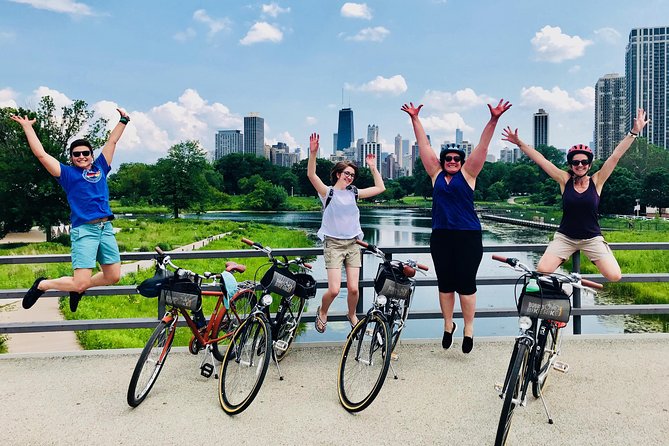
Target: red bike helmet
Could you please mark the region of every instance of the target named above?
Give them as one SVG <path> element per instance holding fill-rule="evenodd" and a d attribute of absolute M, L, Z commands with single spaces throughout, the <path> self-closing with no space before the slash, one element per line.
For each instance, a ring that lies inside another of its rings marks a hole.
<path fill-rule="evenodd" d="M 591 149 L 587 145 L 580 144 L 572 146 L 568 151 L 567 154 L 567 161 L 570 163 L 574 156 L 579 153 L 584 154 L 588 157 L 589 163 L 592 163 L 594 155 Z"/>

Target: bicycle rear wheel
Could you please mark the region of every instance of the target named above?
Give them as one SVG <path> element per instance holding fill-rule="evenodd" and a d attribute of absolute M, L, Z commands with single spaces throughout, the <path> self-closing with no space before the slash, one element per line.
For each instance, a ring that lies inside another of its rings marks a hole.
<path fill-rule="evenodd" d="M 230 415 L 241 413 L 251 404 L 260 389 L 268 368 L 271 355 L 271 335 L 267 321 L 263 315 L 258 315 L 245 320 L 232 337 L 224 358 L 219 375 L 219 401 L 224 411 Z"/>
<path fill-rule="evenodd" d="M 394 315 L 394 319 L 390 328 L 391 332 L 391 337 L 392 341 L 391 346 L 391 353 L 394 352 L 405 324 L 408 317 L 412 294 L 408 298 L 404 299 L 399 299 L 397 303 L 398 307 Z"/>
<path fill-rule="evenodd" d="M 127 394 L 127 402 L 132 407 L 137 407 L 147 396 L 158 377 L 164 365 L 166 359 L 170 351 L 175 332 L 177 319 L 173 318 L 169 323 L 162 321 L 157 326 L 147 342 L 137 362 L 131 378 Z"/>
<path fill-rule="evenodd" d="M 357 324 L 349 335 L 344 346 L 339 368 L 338 379 L 338 391 L 340 403 L 348 412 L 357 412 L 363 410 L 370 405 L 378 394 L 384 382 L 390 363 L 390 337 L 387 323 L 379 314 L 373 314 L 364 318 Z"/>
<path fill-rule="evenodd" d="M 290 299 L 289 307 L 287 309 L 280 327 L 278 328 L 277 341 L 283 341 L 279 345 L 275 345 L 275 350 L 277 361 L 281 361 L 284 358 L 297 334 L 301 318 L 306 302 L 305 298 L 293 295 Z"/>
<path fill-rule="evenodd" d="M 528 346 L 521 343 L 516 344 L 517 349 L 516 354 L 512 357 L 513 365 L 510 364 L 510 370 L 505 383 L 504 390 L 504 400 L 497 431 L 495 446 L 501 446 L 505 444 L 508 436 L 515 407 L 520 404 L 523 380 L 527 371 L 527 364 L 529 352 Z"/>
<path fill-rule="evenodd" d="M 221 338 L 227 334 L 234 332 L 240 325 L 242 321 L 248 317 L 256 303 L 256 296 L 253 290 L 248 289 L 244 289 L 237 292 L 230 300 L 230 307 L 225 313 L 218 326 L 213 328 L 213 338 Z M 212 352 L 216 360 L 223 362 L 225 351 L 229 342 L 229 338 L 216 342 L 212 343 Z"/>
<path fill-rule="evenodd" d="M 545 386 L 551 368 L 559 352 L 560 345 L 561 341 L 560 330 L 556 324 L 546 320 L 542 320 L 537 341 L 537 353 L 534 366 L 536 379 L 532 383 L 532 393 L 535 398 L 539 398 Z"/>

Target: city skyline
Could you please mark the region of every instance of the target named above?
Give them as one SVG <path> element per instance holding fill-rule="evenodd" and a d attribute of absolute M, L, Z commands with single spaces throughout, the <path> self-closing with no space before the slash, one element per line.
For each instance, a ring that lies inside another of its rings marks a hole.
<path fill-rule="evenodd" d="M 155 1 L 102 4 L 81 0 L 0 0 L 0 46 L 5 62 L 0 87 L 0 106 L 36 108 L 39 95 L 50 94 L 58 107 L 80 98 L 113 124 L 117 118 L 117 105 L 129 111 L 132 121 L 117 152 L 115 168 L 122 162 L 153 161 L 166 155 L 170 146 L 186 139 L 197 139 L 213 154 L 218 130 L 243 129 L 243 117 L 255 112 L 264 119 L 265 144 L 283 143 L 306 150 L 310 132 L 321 134 L 322 156 L 331 152 L 331 135 L 337 132 L 337 110 L 350 107 L 355 113 L 354 127 L 378 126 L 379 144 L 391 152 L 396 134 L 413 144 L 414 136 L 408 117 L 399 110 L 404 102 L 424 103 L 421 118 L 436 150 L 444 142 L 457 140 L 456 127 L 463 132 L 462 138 L 476 145 L 489 114 L 485 103 L 495 104 L 502 96 L 514 105 L 503 117 L 489 150 L 499 158 L 502 126 L 517 127 L 524 140 L 532 141 L 532 115 L 540 107 L 550 113 L 550 144 L 560 148 L 593 141 L 595 83 L 607 73 L 625 73 L 625 50 L 631 28 L 668 25 L 657 21 L 657 17 L 669 17 L 669 2 L 650 0 L 643 7 L 618 0 L 602 5 L 571 1 L 536 6 L 534 2 L 522 0 L 507 4 L 486 0 L 474 4 L 440 0 L 348 2 L 318 2 L 214 3 L 201 0 L 177 3 L 167 8 Z"/>

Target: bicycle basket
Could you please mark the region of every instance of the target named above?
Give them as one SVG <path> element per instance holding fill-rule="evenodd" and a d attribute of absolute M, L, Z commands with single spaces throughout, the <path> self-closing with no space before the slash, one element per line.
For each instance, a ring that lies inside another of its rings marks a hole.
<path fill-rule="evenodd" d="M 161 299 L 168 305 L 178 308 L 187 310 L 196 311 L 201 308 L 202 301 L 200 284 L 198 279 L 197 283 L 187 278 L 178 278 L 174 275 L 161 289 Z"/>
<path fill-rule="evenodd" d="M 310 299 L 316 296 L 316 282 L 314 278 L 309 274 L 305 273 L 296 273 L 294 275 L 296 282 L 296 286 L 295 295 L 306 299 Z"/>
<path fill-rule="evenodd" d="M 525 283 L 518 303 L 518 307 L 519 315 L 552 320 L 560 322 L 568 322 L 570 318 L 571 306 L 570 296 L 563 291 L 560 283 L 556 281 L 548 282 L 544 280 L 538 280 L 539 287 L 539 291 L 526 291 L 527 283 Z"/>
<path fill-rule="evenodd" d="M 137 286 L 137 291 L 143 296 L 149 298 L 154 298 L 159 296 L 161 289 L 164 285 L 168 283 L 173 274 L 171 271 L 158 269 L 153 277 L 147 279 Z"/>
<path fill-rule="evenodd" d="M 260 282 L 264 289 L 271 293 L 275 293 L 283 297 L 288 297 L 295 294 L 296 284 L 295 275 L 286 268 L 282 268 L 272 265 L 263 276 Z"/>
<path fill-rule="evenodd" d="M 380 264 L 374 282 L 374 286 L 375 290 L 378 295 L 383 295 L 390 299 L 407 299 L 411 296 L 412 290 L 412 285 L 410 280 L 402 273 L 401 269 L 395 266 L 391 266 L 386 264 Z"/>

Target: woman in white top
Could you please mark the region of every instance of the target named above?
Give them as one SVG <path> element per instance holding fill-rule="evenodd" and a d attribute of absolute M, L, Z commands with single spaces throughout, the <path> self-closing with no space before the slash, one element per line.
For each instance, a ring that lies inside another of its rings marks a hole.
<path fill-rule="evenodd" d="M 339 293 L 342 277 L 341 266 L 346 267 L 348 298 L 348 309 L 347 318 L 353 327 L 358 321 L 355 311 L 359 296 L 358 286 L 361 263 L 360 249 L 355 241 L 364 237 L 360 225 L 360 215 L 356 202 L 357 198 L 369 198 L 385 191 L 383 180 L 376 166 L 376 156 L 369 153 L 365 160 L 373 176 L 375 186 L 358 190 L 352 184 L 358 173 L 358 167 L 350 161 L 338 162 L 331 172 L 332 186 L 326 186 L 316 173 L 316 158 L 319 148 L 319 135 L 313 132 L 310 136 L 310 142 L 307 175 L 324 205 L 322 225 L 318 232 L 319 238 L 323 241 L 325 262 L 328 279 L 328 287 L 317 310 L 315 327 L 318 332 L 323 333 L 326 328 L 329 307 Z"/>

